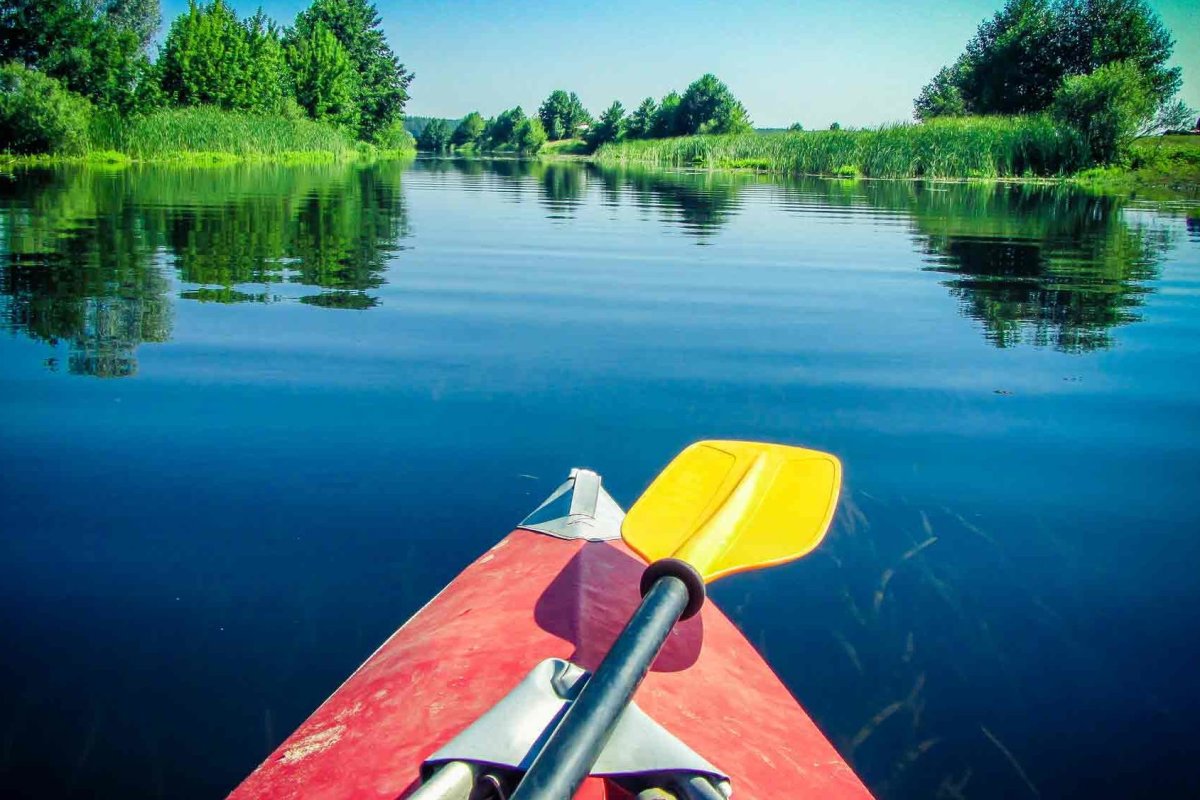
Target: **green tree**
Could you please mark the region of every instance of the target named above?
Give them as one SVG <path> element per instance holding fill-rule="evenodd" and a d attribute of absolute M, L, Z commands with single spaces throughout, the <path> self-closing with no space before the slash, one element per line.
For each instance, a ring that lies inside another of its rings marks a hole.
<path fill-rule="evenodd" d="M 977 113 L 1019 114 L 1040 111 L 1048 106 L 1063 75 L 1060 59 L 1060 46 L 1057 15 L 1049 0 L 1008 0 L 1003 8 L 980 26 L 975 36 L 968 44 L 963 58 L 958 84 L 966 107 Z"/>
<path fill-rule="evenodd" d="M 1078 131 L 1086 144 L 1092 162 L 1103 164 L 1121 160 L 1128 155 L 1129 148 L 1139 129 L 1153 117 L 1157 105 L 1155 90 L 1140 67 L 1132 62 L 1118 62 L 1101 66 L 1088 75 L 1073 76 L 1065 80 L 1056 95 L 1053 109 L 1055 117 Z"/>
<path fill-rule="evenodd" d="M 914 115 L 918 120 L 923 121 L 944 116 L 962 116 L 966 114 L 966 107 L 958 82 L 958 71 L 953 67 L 943 67 L 929 84 L 924 87 L 914 102 Z"/>
<path fill-rule="evenodd" d="M 915 114 L 920 120 L 946 114 L 1016 114 L 1036 112 L 1049 108 L 1064 77 L 1089 74 L 1103 65 L 1130 62 L 1141 72 L 1159 106 L 1169 103 L 1181 84 L 1181 70 L 1167 66 L 1174 44 L 1169 32 L 1144 0 L 1008 0 L 1002 9 L 981 25 L 953 67 L 942 69 L 915 101 Z"/>
<path fill-rule="evenodd" d="M 654 121 L 658 106 L 652 97 L 647 97 L 639 105 L 631 115 L 628 121 L 626 134 L 628 138 L 650 138 L 653 132 Z"/>
<path fill-rule="evenodd" d="M 791 132 L 800 132 L 804 131 L 804 126 L 799 122 L 794 122 L 789 126 L 788 131 Z"/>
<path fill-rule="evenodd" d="M 673 91 L 664 96 L 659 104 L 654 116 L 651 138 L 664 138 L 677 136 L 685 134 L 681 122 L 681 97 L 677 92 Z"/>
<path fill-rule="evenodd" d="M 538 153 L 547 140 L 547 134 L 540 119 L 536 117 L 523 119 L 516 127 L 514 131 L 514 145 L 519 152 L 530 155 Z"/>
<path fill-rule="evenodd" d="M 507 110 L 488 120 L 484 130 L 483 140 L 487 149 L 497 149 L 516 146 L 516 131 L 519 125 L 527 118 L 521 106 L 511 109 Z"/>
<path fill-rule="evenodd" d="M 414 77 L 399 60 L 388 44 L 381 27 L 381 18 L 375 5 L 367 0 L 314 0 L 313 4 L 297 16 L 294 29 L 298 36 L 306 36 L 318 25 L 323 25 L 334 35 L 345 49 L 358 74 L 357 89 L 357 104 L 360 110 L 358 128 L 361 139 L 370 140 L 376 131 L 402 116 L 408 97 L 408 88 Z"/>
<path fill-rule="evenodd" d="M 359 109 L 358 104 L 360 77 L 348 53 L 336 36 L 323 24 L 318 23 L 308 28 L 307 32 L 294 37 L 287 47 L 287 59 L 292 71 L 297 100 L 313 119 L 327 121 L 352 129 L 358 129 Z"/>
<path fill-rule="evenodd" d="M 680 103 L 680 115 L 682 131 L 689 134 L 716 133 L 744 133 L 752 129 L 745 109 L 724 83 L 708 72 L 695 81 L 685 90 Z"/>
<path fill-rule="evenodd" d="M 293 96 L 292 77 L 277 25 L 260 10 L 244 24 L 247 43 L 247 56 L 243 79 L 245 90 L 244 105 L 249 109 L 266 113 L 277 113 L 282 111 L 286 99 Z"/>
<path fill-rule="evenodd" d="M 221 0 L 213 0 L 209 5 L 201 5 L 191 0 L 188 10 L 173 22 L 163 46 L 158 65 L 162 90 L 171 103 L 184 106 L 210 104 L 229 109 L 245 109 L 251 107 L 253 99 L 246 81 L 250 57 L 250 46 L 247 31 L 231 8 Z"/>
<path fill-rule="evenodd" d="M 538 117 L 551 141 L 573 138 L 581 125 L 590 121 L 590 116 L 575 93 L 562 90 L 554 90 L 538 109 Z"/>
<path fill-rule="evenodd" d="M 1132 63 L 1144 76 L 1156 101 L 1161 105 L 1167 103 L 1177 92 L 1181 84 L 1181 68 L 1167 66 L 1174 47 L 1174 41 L 1160 19 L 1144 0 L 1061 0 L 1058 9 L 1060 40 L 1059 48 L 1065 75 L 1085 75 L 1104 65 L 1123 61 Z"/>
<path fill-rule="evenodd" d="M 600 116 L 594 125 L 588 131 L 587 140 L 590 147 L 594 150 L 607 143 L 621 141 L 625 136 L 626 131 L 625 110 L 620 101 L 614 101 Z"/>
<path fill-rule="evenodd" d="M 449 148 L 451 141 L 451 132 L 447 124 L 442 119 L 435 119 L 425 126 L 417 140 L 417 146 L 419 150 L 434 152 L 443 152 Z"/>
<path fill-rule="evenodd" d="M 142 51 L 148 50 L 161 23 L 161 10 L 159 0 L 106 0 L 102 6 L 105 16 L 116 28 L 131 32 L 136 38 Z"/>
<path fill-rule="evenodd" d="M 0 141 L 5 151 L 19 153 L 58 153 L 77 154 L 86 150 L 92 106 L 85 98 L 69 91 L 57 80 L 14 62 L 0 68 Z"/>
<path fill-rule="evenodd" d="M 87 98 L 102 109 L 132 110 L 136 104 L 138 83 L 149 65 L 141 50 L 137 33 L 113 23 L 99 6 L 87 0 L 4 0 L 0 5 L 0 63 L 18 62 L 59 80 L 68 89 Z"/>
<path fill-rule="evenodd" d="M 832 131 L 837 131 L 841 130 L 841 124 L 837 121 L 833 121 L 828 129 Z"/>
<path fill-rule="evenodd" d="M 477 144 L 483 135 L 486 123 L 478 111 L 472 111 L 463 118 L 453 132 L 450 142 L 457 147 L 472 146 Z"/>

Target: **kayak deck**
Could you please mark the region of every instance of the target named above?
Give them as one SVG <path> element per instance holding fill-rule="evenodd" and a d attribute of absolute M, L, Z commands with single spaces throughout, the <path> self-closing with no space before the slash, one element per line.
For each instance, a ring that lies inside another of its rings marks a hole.
<path fill-rule="evenodd" d="M 388 640 L 233 792 L 232 798 L 402 797 L 417 787 L 421 762 L 498 702 L 541 660 L 557 656 L 593 671 L 639 602 L 638 583 L 645 564 L 620 543 L 564 540 L 518 528 L 474 562 Z M 869 797 L 867 790 L 748 642 L 716 606 L 708 602 L 700 614 L 677 625 L 636 696 L 639 706 L 691 748 L 731 776 L 735 798 L 766 798 L 810 795 L 831 798 Z M 604 791 L 607 782 L 590 778 L 578 797 L 628 796 Z"/>

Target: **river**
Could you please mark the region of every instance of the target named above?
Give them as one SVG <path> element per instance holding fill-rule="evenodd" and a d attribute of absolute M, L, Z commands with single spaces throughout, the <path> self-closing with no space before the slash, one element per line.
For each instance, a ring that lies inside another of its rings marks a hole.
<path fill-rule="evenodd" d="M 215 797 L 231 789 L 392 631 L 579 466 L 595 468 L 625 506 L 687 442 L 710 437 L 764 439 L 830 450 L 844 461 L 846 481 L 835 524 L 821 549 L 798 563 L 721 580 L 711 592 L 880 798 L 1196 795 L 1200 640 L 1200 220 L 1195 206 L 1096 196 L 1068 187 L 788 180 L 743 174 L 595 170 L 582 164 L 420 160 L 412 164 L 28 169 L 0 175 L 0 503 L 0 782 L 7 797 Z"/>

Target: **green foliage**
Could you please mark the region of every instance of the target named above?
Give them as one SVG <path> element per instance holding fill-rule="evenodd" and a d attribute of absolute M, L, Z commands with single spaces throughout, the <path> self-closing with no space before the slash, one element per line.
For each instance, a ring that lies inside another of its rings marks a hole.
<path fill-rule="evenodd" d="M 1156 103 L 1153 89 L 1142 70 L 1132 62 L 1118 62 L 1100 67 L 1088 75 L 1074 76 L 1065 80 L 1055 97 L 1054 114 L 1057 119 L 1078 131 L 1093 163 L 1106 164 L 1122 160 L 1128 156 L 1130 147 L 1139 129 L 1153 116 Z"/>
<path fill-rule="evenodd" d="M 375 5 L 367 0 L 314 0 L 313 4 L 297 16 L 293 32 L 299 37 L 310 36 L 315 28 L 322 26 L 331 31 L 345 49 L 358 75 L 356 97 L 359 137 L 369 141 L 376 131 L 402 116 L 408 97 L 408 88 L 413 78 L 388 45 L 381 27 L 381 19 Z"/>
<path fill-rule="evenodd" d="M 516 148 L 516 129 L 527 118 L 522 108 L 518 106 L 512 109 L 507 110 L 487 121 L 482 139 L 485 149 L 495 150 Z"/>
<path fill-rule="evenodd" d="M 547 141 L 548 137 L 540 118 L 534 117 L 525 119 L 518 123 L 514 131 L 514 145 L 520 153 L 530 155 L 538 153 Z"/>
<path fill-rule="evenodd" d="M 247 79 L 251 59 L 249 30 L 223 0 L 214 0 L 206 6 L 191 0 L 188 11 L 174 21 L 167 36 L 157 65 L 163 92 L 171 104 L 184 106 L 209 104 L 228 109 L 250 109 L 253 105 L 253 99 Z"/>
<path fill-rule="evenodd" d="M 148 49 L 161 23 L 161 12 L 159 0 L 106 0 L 102 4 L 102 10 L 108 21 L 116 28 L 132 33 L 143 51 Z"/>
<path fill-rule="evenodd" d="M 788 131 L 791 132 L 799 132 L 804 130 L 802 123 L 798 122 L 794 122 L 789 126 Z"/>
<path fill-rule="evenodd" d="M 841 130 L 840 122 L 834 121 L 829 128 L 830 131 L 837 131 Z"/>
<path fill-rule="evenodd" d="M 967 107 L 978 113 L 1018 114 L 1039 111 L 1048 107 L 1063 75 L 1058 56 L 1057 15 L 1049 0 L 1008 0 L 1003 8 L 981 25 L 975 36 L 968 44 L 957 71 L 959 87 Z"/>
<path fill-rule="evenodd" d="M 484 133 L 486 122 L 478 111 L 472 111 L 461 120 L 453 132 L 451 139 L 451 144 L 456 147 L 474 146 L 478 144 Z"/>
<path fill-rule="evenodd" d="M 93 108 L 86 99 L 69 91 L 57 80 L 13 62 L 0 68 L 0 141 L 5 151 L 24 154 L 45 153 L 78 154 L 86 150 L 88 143 L 88 130 Z"/>
<path fill-rule="evenodd" d="M 284 116 L 225 111 L 210 105 L 161 111 L 133 117 L 100 129 L 93 125 L 92 138 L 93 147 L 121 152 L 138 159 L 160 159 L 189 153 L 211 159 L 222 153 L 227 157 L 287 159 L 301 153 L 327 154 L 331 158 L 351 157 L 355 152 L 352 140 L 343 130 L 305 118 L 289 119 Z"/>
<path fill-rule="evenodd" d="M 654 121 L 658 106 L 652 97 L 647 97 L 639 105 L 631 115 L 627 123 L 626 136 L 630 138 L 649 138 L 653 132 Z"/>
<path fill-rule="evenodd" d="M 650 138 L 665 138 L 683 135 L 684 131 L 681 119 L 681 97 L 677 92 L 673 91 L 663 97 L 654 115 Z"/>
<path fill-rule="evenodd" d="M 247 58 L 242 79 L 245 86 L 245 108 L 265 113 L 280 113 L 284 111 L 285 101 L 293 98 L 294 92 L 292 76 L 277 26 L 260 9 L 254 16 L 245 21 L 247 48 Z"/>
<path fill-rule="evenodd" d="M 98 107 L 126 112 L 134 109 L 137 95 L 137 84 L 147 67 L 138 35 L 110 18 L 101 6 L 86 0 L 5 0 L 0 5 L 0 63 L 18 61 L 60 81 L 66 88 L 89 99 Z"/>
<path fill-rule="evenodd" d="M 1008 0 L 1002 9 L 983 23 L 953 66 L 943 68 L 915 100 L 915 116 L 919 119 L 966 114 L 1019 114 L 1043 111 L 1050 107 L 1058 88 L 1066 77 L 1089 74 L 1105 65 L 1123 62 L 1132 63 L 1144 78 L 1157 105 L 1166 105 L 1181 85 L 1180 69 L 1167 66 L 1175 43 L 1161 21 L 1144 0 Z"/>
<path fill-rule="evenodd" d="M 417 149 L 422 151 L 441 152 L 449 149 L 452 133 L 444 121 L 440 119 L 434 119 L 425 127 L 417 140 Z"/>
<path fill-rule="evenodd" d="M 745 109 L 724 83 L 708 72 L 688 86 L 681 99 L 679 113 L 681 131 L 686 134 L 734 134 L 752 131 L 752 127 Z"/>
<path fill-rule="evenodd" d="M 595 155 L 600 163 L 640 163 L 677 167 L 721 168 L 739 164 L 792 174 L 831 175 L 843 172 L 870 178 L 986 178 L 1070 175 L 1085 165 L 1085 153 L 1076 132 L 1044 115 L 1025 117 L 1004 117 L 941 119 L 921 124 L 890 125 L 875 129 L 727 135 L 707 135 L 659 140 L 630 140 L 601 147 Z"/>
<path fill-rule="evenodd" d="M 554 90 L 538 109 L 538 117 L 550 140 L 557 140 L 573 138 L 579 130 L 580 126 L 591 122 L 590 116 L 575 93 L 562 90 Z"/>
<path fill-rule="evenodd" d="M 395 119 L 390 123 L 377 131 L 372 142 L 375 146 L 385 151 L 395 152 L 404 151 L 415 151 L 417 147 L 415 137 L 406 129 L 402 119 Z"/>
<path fill-rule="evenodd" d="M 1061 56 L 1065 75 L 1080 75 L 1087 74 L 1104 65 L 1124 61 L 1133 63 L 1144 77 L 1157 104 L 1165 104 L 1177 93 L 1182 81 L 1181 68 L 1167 66 L 1174 48 L 1174 41 L 1160 19 L 1144 0 L 1059 0 L 1058 8 Z"/>
<path fill-rule="evenodd" d="M 966 115 L 966 107 L 959 84 L 957 71 L 951 67 L 943 67 L 929 84 L 924 87 L 914 102 L 914 116 L 919 120 L 923 121 L 939 117 L 957 117 Z"/>
<path fill-rule="evenodd" d="M 1161 133 L 1182 132 L 1190 130 L 1197 118 L 1197 111 L 1181 100 L 1175 100 L 1159 107 L 1153 118 L 1139 129 L 1138 134 L 1143 136 Z"/>
<path fill-rule="evenodd" d="M 620 101 L 614 101 L 601 115 L 594 125 L 589 130 L 586 137 L 590 147 L 596 149 L 605 144 L 624 140 L 626 131 L 625 110 Z"/>
<path fill-rule="evenodd" d="M 354 130 L 358 130 L 359 116 L 358 96 L 360 84 L 360 74 L 355 68 L 346 49 L 332 31 L 322 24 L 317 24 L 291 37 L 287 49 L 287 61 L 291 68 L 295 85 L 296 99 L 314 120 L 325 121 Z"/>

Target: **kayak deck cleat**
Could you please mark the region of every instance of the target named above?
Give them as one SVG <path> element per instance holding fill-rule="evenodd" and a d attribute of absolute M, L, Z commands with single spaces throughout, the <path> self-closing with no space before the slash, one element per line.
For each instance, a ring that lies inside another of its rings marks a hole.
<path fill-rule="evenodd" d="M 520 523 L 518 527 L 543 533 L 563 539 L 580 539 L 588 541 L 606 541 L 619 539 L 625 513 L 603 487 L 600 475 L 588 469 L 575 468 L 570 471 L 569 478 Z"/>

